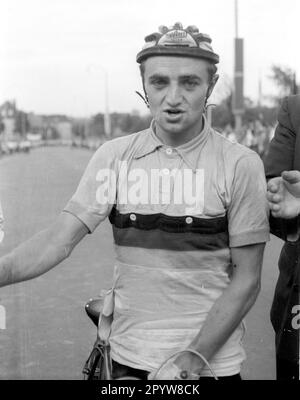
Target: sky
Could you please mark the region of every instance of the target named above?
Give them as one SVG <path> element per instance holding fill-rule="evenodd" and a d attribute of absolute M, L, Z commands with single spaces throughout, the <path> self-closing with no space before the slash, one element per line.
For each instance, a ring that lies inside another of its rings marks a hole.
<path fill-rule="evenodd" d="M 0 105 L 6 100 L 16 99 L 18 108 L 24 111 L 45 114 L 65 114 L 76 117 L 90 116 L 99 112 L 104 112 L 106 102 L 110 112 L 130 112 L 134 110 L 145 113 L 147 109 L 134 90 L 142 90 L 138 66 L 135 60 L 136 55 L 143 45 L 145 36 L 158 30 L 159 25 L 172 25 L 179 20 L 184 26 L 197 25 L 200 31 L 211 36 L 214 51 L 220 55 L 219 73 L 220 77 L 212 101 L 219 102 L 232 83 L 234 64 L 233 44 L 235 35 L 234 0 L 121 0 L 0 0 Z M 244 38 L 244 54 L 245 74 L 244 91 L 246 96 L 257 102 L 259 82 L 261 77 L 263 95 L 276 94 L 277 89 L 269 78 L 273 63 L 295 69 L 300 82 L 300 53 L 298 43 L 300 36 L 300 0 L 239 0 L 239 37 Z M 107 82 L 108 91 L 104 90 Z"/>

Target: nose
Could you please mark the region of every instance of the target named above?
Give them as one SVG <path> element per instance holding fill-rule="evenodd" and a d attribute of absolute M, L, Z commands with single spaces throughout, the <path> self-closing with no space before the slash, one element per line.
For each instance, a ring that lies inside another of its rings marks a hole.
<path fill-rule="evenodd" d="M 173 83 L 169 85 L 168 90 L 166 96 L 166 102 L 167 102 L 169 106 L 175 107 L 180 105 L 182 101 L 182 94 L 180 88 L 177 83 Z"/>

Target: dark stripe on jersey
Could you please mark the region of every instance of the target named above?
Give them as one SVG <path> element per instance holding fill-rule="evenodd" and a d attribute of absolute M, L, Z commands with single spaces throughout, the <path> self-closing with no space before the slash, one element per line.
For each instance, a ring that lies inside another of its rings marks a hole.
<path fill-rule="evenodd" d="M 209 234 L 205 234 L 190 232 L 167 232 L 159 229 L 145 230 L 137 229 L 133 227 L 127 228 L 118 228 L 113 225 L 113 232 L 115 244 L 119 246 L 134 247 L 153 249 L 159 249 L 179 251 L 188 251 L 207 250 L 212 251 L 229 247 L 228 233 L 224 232 Z"/>
<path fill-rule="evenodd" d="M 122 214 L 114 207 L 109 217 L 112 224 L 115 243 L 120 246 L 136 247 L 152 249 L 162 249 L 178 251 L 217 250 L 228 247 L 229 243 L 226 216 L 218 218 L 208 219 L 192 217 L 192 221 L 189 225 L 186 221 L 187 216 L 178 217 L 170 216 L 161 213 L 148 215 L 133 213 Z"/>
<path fill-rule="evenodd" d="M 109 220 L 114 227 L 121 229 L 134 228 L 138 230 L 158 230 L 173 233 L 183 233 L 187 232 L 196 233 L 207 235 L 212 235 L 220 233 L 228 233 L 228 228 L 227 220 L 226 216 L 222 217 L 208 219 L 204 218 L 199 218 L 191 216 L 192 222 L 188 224 L 186 221 L 187 216 L 171 216 L 160 213 L 147 215 L 136 213 L 121 214 L 114 206 L 109 216 Z M 132 215 L 134 215 L 134 220 L 132 220 Z"/>

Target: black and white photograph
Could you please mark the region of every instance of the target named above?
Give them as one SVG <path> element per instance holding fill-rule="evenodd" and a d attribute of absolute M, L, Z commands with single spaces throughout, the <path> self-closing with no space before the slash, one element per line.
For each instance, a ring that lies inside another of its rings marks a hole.
<path fill-rule="evenodd" d="M 232 386 L 247 381 L 300 381 L 300 99 L 300 0 L 190 0 L 186 2 L 179 0 L 0 0 L 0 381 L 98 381 L 104 385 L 98 394 L 133 397 L 139 394 L 136 386 L 107 385 L 106 381 L 148 381 L 148 394 L 163 396 L 173 394 L 199 395 L 198 389 L 221 381 Z"/>

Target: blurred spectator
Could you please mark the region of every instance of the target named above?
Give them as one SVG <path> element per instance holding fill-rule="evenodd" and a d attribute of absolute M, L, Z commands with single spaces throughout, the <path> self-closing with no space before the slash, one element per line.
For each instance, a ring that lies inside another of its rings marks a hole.
<path fill-rule="evenodd" d="M 261 157 L 266 154 L 270 141 L 274 134 L 274 127 L 264 125 L 261 121 L 257 119 L 246 124 L 244 124 L 239 132 L 237 132 L 232 128 L 230 124 L 226 125 L 224 129 L 219 129 L 229 140 L 233 142 L 237 142 L 245 146 L 250 148 L 259 154 Z"/>

